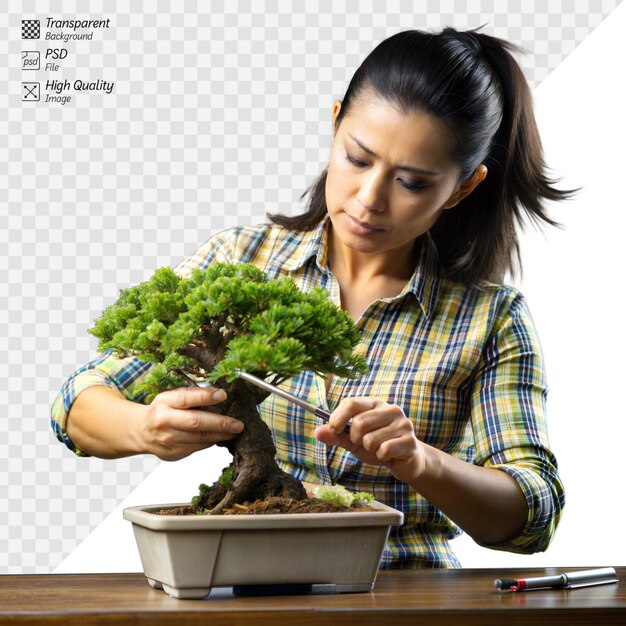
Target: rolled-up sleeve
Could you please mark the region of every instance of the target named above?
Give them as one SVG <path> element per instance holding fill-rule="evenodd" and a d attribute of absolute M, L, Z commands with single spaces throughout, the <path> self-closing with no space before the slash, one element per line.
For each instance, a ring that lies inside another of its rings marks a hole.
<path fill-rule="evenodd" d="M 89 456 L 74 445 L 66 431 L 67 419 L 70 410 L 78 395 L 87 388 L 99 385 L 107 386 L 116 389 L 131 401 L 141 402 L 146 394 L 137 394 L 133 391 L 137 383 L 144 378 L 154 364 L 142 361 L 135 357 L 120 359 L 114 357 L 111 350 L 107 350 L 95 359 L 80 368 L 67 379 L 53 402 L 51 410 L 51 426 L 56 437 L 78 456 Z"/>
<path fill-rule="evenodd" d="M 525 527 L 516 538 L 496 544 L 488 544 L 489 548 L 529 554 L 545 550 L 553 538 L 565 502 L 564 487 L 559 477 L 556 458 L 549 445 L 546 420 L 546 403 L 547 391 L 541 346 L 524 298 L 519 294 L 512 296 L 500 310 L 492 337 L 485 347 L 471 397 L 471 413 L 476 455 L 475 463 L 506 472 L 517 482 L 528 504 L 528 515 Z"/>
<path fill-rule="evenodd" d="M 68 435 L 66 430 L 68 415 L 73 404 L 79 394 L 86 389 L 93 386 L 102 385 L 117 389 L 129 400 L 141 403 L 147 394 L 137 394 L 134 390 L 136 386 L 147 374 L 154 364 L 142 361 L 135 357 L 120 359 L 115 357 L 112 350 L 108 350 L 78 369 L 65 380 L 51 407 L 51 427 L 56 437 L 78 456 L 89 456 L 75 446 Z M 186 278 L 190 276 L 194 269 L 203 269 L 213 262 L 232 262 L 234 243 L 237 237 L 238 229 L 229 229 L 216 234 L 208 239 L 190 256 L 185 258 L 174 267 L 174 271 L 180 276 Z"/>

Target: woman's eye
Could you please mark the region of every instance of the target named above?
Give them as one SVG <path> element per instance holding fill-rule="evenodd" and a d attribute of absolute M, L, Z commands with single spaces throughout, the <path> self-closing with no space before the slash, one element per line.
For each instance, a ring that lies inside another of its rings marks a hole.
<path fill-rule="evenodd" d="M 410 184 L 405 182 L 400 179 L 397 180 L 401 180 L 403 187 L 411 191 L 418 192 L 428 187 L 428 185 L 424 184 Z"/>
<path fill-rule="evenodd" d="M 346 153 L 346 160 L 357 167 L 361 168 L 367 166 L 367 163 L 358 160 L 353 158 L 350 154 Z"/>
<path fill-rule="evenodd" d="M 428 187 L 428 184 L 411 184 L 401 179 L 399 179 L 403 187 L 412 192 L 419 192 Z M 348 153 L 346 153 L 346 160 L 356 167 L 360 168 L 367 167 L 368 164 L 364 162 L 354 158 Z"/>

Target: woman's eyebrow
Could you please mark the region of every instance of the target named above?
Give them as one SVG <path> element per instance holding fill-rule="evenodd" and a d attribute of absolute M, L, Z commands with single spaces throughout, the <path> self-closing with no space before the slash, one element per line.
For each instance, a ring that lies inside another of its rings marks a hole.
<path fill-rule="evenodd" d="M 420 174 L 430 175 L 434 176 L 442 174 L 442 172 L 437 172 L 430 170 L 422 168 L 418 168 L 406 165 L 396 165 L 395 167 L 396 169 L 408 171 Z M 373 151 L 353 136 L 347 132 L 347 134 L 362 150 L 374 157 L 378 157 L 378 155 Z"/>

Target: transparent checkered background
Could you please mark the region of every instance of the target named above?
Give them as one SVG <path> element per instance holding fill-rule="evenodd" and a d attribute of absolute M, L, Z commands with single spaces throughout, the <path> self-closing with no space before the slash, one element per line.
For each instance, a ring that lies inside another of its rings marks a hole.
<path fill-rule="evenodd" d="M 620 1 L 416 1 L 362 2 L 339 0 L 306 3 L 306 12 L 287 1 L 207 3 L 187 0 L 182 11 L 167 1 L 143 2 L 143 13 L 130 9 L 131 1 L 8 0 L 8 10 L 0 14 L 0 241 L 0 357 L 0 573 L 44 573 L 55 567 L 160 461 L 149 456 L 118 460 L 78 459 L 53 438 L 49 426 L 49 407 L 67 375 L 97 355 L 96 340 L 86 333 L 96 317 L 117 298 L 120 289 L 147 279 L 159 267 L 178 263 L 212 233 L 232 225 L 261 222 L 267 211 L 292 212 L 302 209 L 297 199 L 325 166 L 331 144 L 331 109 L 334 99 L 341 99 L 355 69 L 376 44 L 398 31 L 408 29 L 472 28 L 486 23 L 485 31 L 523 45 L 530 53 L 520 60 L 532 87 L 537 85 L 618 5 Z M 21 81 L 54 79 L 115 81 L 114 93 L 73 93 L 67 105 L 21 102 Z M 21 40 L 21 19 L 111 19 L 109 30 L 95 29 L 92 41 L 51 42 L 43 40 L 47 28 L 42 21 L 42 40 Z M 57 73 L 21 71 L 21 50 L 39 50 L 43 59 L 46 47 L 67 47 L 69 53 Z"/>

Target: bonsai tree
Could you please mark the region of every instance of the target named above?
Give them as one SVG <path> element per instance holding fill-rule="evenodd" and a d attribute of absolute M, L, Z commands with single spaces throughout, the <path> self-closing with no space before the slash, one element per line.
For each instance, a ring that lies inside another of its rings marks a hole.
<path fill-rule="evenodd" d="M 161 392 L 206 381 L 224 389 L 228 395 L 224 402 L 206 409 L 240 419 L 246 427 L 238 437 L 221 443 L 233 456 L 233 462 L 211 488 L 201 484 L 199 495 L 192 500 L 196 513 L 209 509 L 216 514 L 236 504 L 277 496 L 298 499 L 307 498 L 301 482 L 282 471 L 275 462 L 276 450 L 269 428 L 260 417 L 257 406 L 270 394 L 237 377 L 237 370 L 248 372 L 277 385 L 304 370 L 353 378 L 365 369 L 365 359 L 353 352 L 359 338 L 359 332 L 346 312 L 336 307 L 321 287 L 304 294 L 289 278 L 269 280 L 266 274 L 253 265 L 215 263 L 203 270 L 195 269 L 188 278 L 181 277 L 168 267 L 157 269 L 148 281 L 122 291 L 116 303 L 106 308 L 89 333 L 98 338 L 100 351 L 111 349 L 118 358 L 133 356 L 156 364 L 136 387 L 147 405 Z"/>

